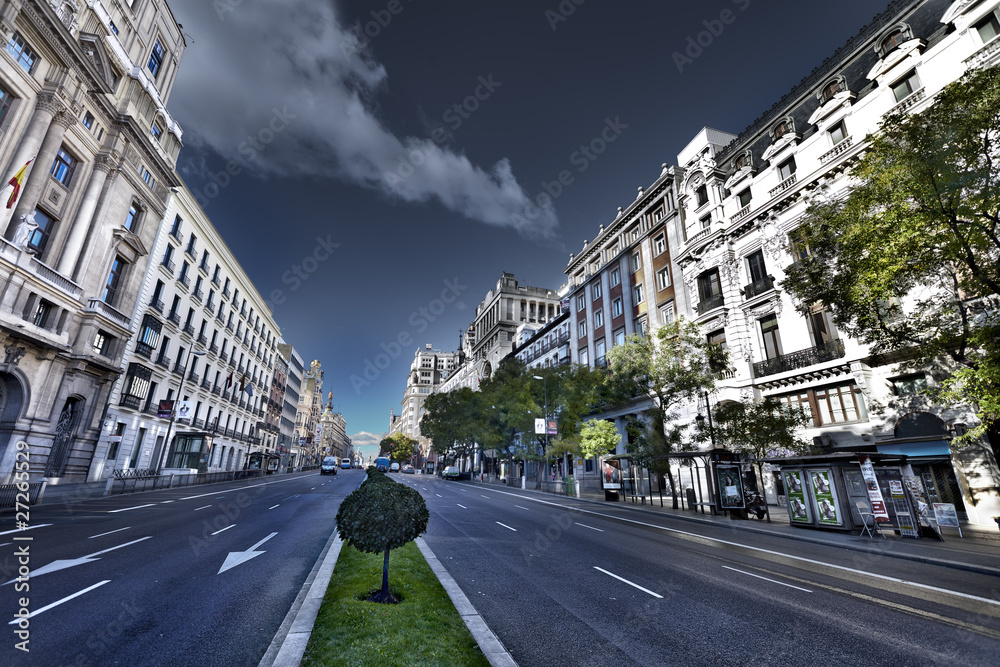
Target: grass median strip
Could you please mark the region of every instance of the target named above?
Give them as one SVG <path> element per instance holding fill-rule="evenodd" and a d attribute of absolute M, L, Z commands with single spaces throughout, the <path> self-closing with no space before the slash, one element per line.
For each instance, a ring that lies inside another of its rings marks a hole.
<path fill-rule="evenodd" d="M 390 590 L 401 601 L 397 604 L 380 604 L 364 601 L 366 596 L 381 585 L 383 558 L 380 554 L 365 554 L 346 544 L 341 552 L 310 638 L 302 663 L 305 667 L 332 665 L 489 665 L 487 661 L 438 580 L 414 543 L 410 543 L 391 552 Z"/>

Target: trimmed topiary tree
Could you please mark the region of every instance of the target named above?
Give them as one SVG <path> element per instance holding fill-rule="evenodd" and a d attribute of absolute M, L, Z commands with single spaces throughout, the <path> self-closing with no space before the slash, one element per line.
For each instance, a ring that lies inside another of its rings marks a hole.
<path fill-rule="evenodd" d="M 388 564 L 391 550 L 402 546 L 426 531 L 429 515 L 424 499 L 416 490 L 392 480 L 381 472 L 370 472 L 365 482 L 357 489 L 347 496 L 341 504 L 336 517 L 337 530 L 340 537 L 349 544 L 366 553 L 384 553 L 382 587 L 368 598 L 371 602 L 396 603 L 388 588 Z"/>

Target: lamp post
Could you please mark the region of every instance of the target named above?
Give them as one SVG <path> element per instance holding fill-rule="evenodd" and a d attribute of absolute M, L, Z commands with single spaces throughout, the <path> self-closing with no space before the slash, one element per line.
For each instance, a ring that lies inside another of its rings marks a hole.
<path fill-rule="evenodd" d="M 176 406 L 182 399 L 182 394 L 184 383 L 190 368 L 191 360 L 193 356 L 203 356 L 207 352 L 203 350 L 191 350 L 188 355 L 184 371 L 179 384 L 177 398 L 174 402 L 174 406 L 172 406 L 170 419 L 168 423 L 168 427 L 164 441 L 165 445 L 164 449 L 163 458 L 158 462 L 157 471 L 163 467 L 164 459 L 168 459 L 171 452 L 170 436 L 176 413 Z"/>
<path fill-rule="evenodd" d="M 549 447 L 548 426 L 547 394 L 547 377 L 534 375 L 532 379 L 543 380 L 544 416 L 543 423 L 544 421 L 545 447 L 546 454 Z"/>

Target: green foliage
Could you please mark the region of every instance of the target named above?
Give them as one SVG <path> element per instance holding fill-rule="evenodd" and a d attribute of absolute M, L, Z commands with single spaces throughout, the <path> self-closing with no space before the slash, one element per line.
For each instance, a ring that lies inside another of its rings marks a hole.
<path fill-rule="evenodd" d="M 416 449 L 418 441 L 405 434 L 396 432 L 387 436 L 380 441 L 380 453 L 388 457 L 392 460 L 402 463 L 409 462 L 416 453 Z"/>
<path fill-rule="evenodd" d="M 417 491 L 405 485 L 397 483 L 384 474 L 377 472 L 343 500 L 336 516 L 337 531 L 342 539 L 363 552 L 378 553 L 397 548 L 414 539 L 426 531 L 429 515 L 424 499 Z"/>
<path fill-rule="evenodd" d="M 800 437 L 800 429 L 807 425 L 808 419 L 803 413 L 772 397 L 768 397 L 763 400 L 748 403 L 729 401 L 718 404 L 713 411 L 712 433 L 709 432 L 707 424 L 699 424 L 695 431 L 695 438 L 703 442 L 709 441 L 713 435 L 716 446 L 746 454 L 750 459 L 757 460 L 771 456 L 779 456 L 803 453 L 809 450 L 811 445 Z"/>
<path fill-rule="evenodd" d="M 471 454 L 479 432 L 480 424 L 476 417 L 479 411 L 479 395 L 468 388 L 460 388 L 451 392 L 430 394 L 424 402 L 424 415 L 421 421 L 421 433 L 432 441 L 433 450 L 448 462 Z"/>
<path fill-rule="evenodd" d="M 621 436 L 614 423 L 604 420 L 589 420 L 581 430 L 581 441 L 580 445 L 581 455 L 587 459 L 613 452 L 621 442 Z"/>
<path fill-rule="evenodd" d="M 1000 360 L 997 349 L 1000 326 L 996 313 L 1000 287 L 1000 159 L 1000 70 L 995 67 L 971 72 L 939 93 L 933 106 L 919 115 L 893 114 L 885 118 L 865 154 L 852 169 L 858 184 L 845 199 L 815 203 L 795 237 L 796 250 L 812 254 L 788 269 L 783 284 L 805 313 L 815 302 L 829 305 L 839 329 L 869 344 L 877 358 L 908 361 L 913 368 L 928 369 L 941 385 L 937 399 L 974 405 L 983 424 L 969 436 L 981 434 L 1000 413 Z M 904 296 L 913 302 L 904 312 L 898 305 Z"/>

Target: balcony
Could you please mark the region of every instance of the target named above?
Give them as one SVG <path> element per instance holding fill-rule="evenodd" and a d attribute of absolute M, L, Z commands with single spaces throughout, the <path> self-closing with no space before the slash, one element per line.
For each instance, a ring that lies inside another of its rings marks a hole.
<path fill-rule="evenodd" d="M 925 89 L 921 88 L 899 102 L 889 113 L 901 113 L 909 110 L 925 99 L 926 95 Z"/>
<path fill-rule="evenodd" d="M 846 355 L 843 340 L 837 339 L 820 346 L 814 347 L 755 363 L 753 367 L 755 377 L 758 378 L 803 368 L 841 358 Z"/>
<path fill-rule="evenodd" d="M 751 204 L 747 204 L 747 205 L 740 209 L 732 218 L 732 222 L 737 222 L 741 220 L 747 216 L 751 210 Z"/>
<path fill-rule="evenodd" d="M 164 309 L 165 305 L 161 300 L 155 298 L 151 300 L 149 305 L 155 310 L 161 314 L 162 314 Z"/>
<path fill-rule="evenodd" d="M 218 276 L 216 275 L 211 278 L 211 283 L 218 287 L 220 286 L 220 282 Z"/>
<path fill-rule="evenodd" d="M 177 281 L 183 285 L 185 289 L 190 289 L 190 279 L 188 275 L 184 274 L 178 276 Z"/>
<path fill-rule="evenodd" d="M 185 369 L 183 364 L 179 361 L 173 366 L 172 372 L 176 375 L 182 377 Z"/>
<path fill-rule="evenodd" d="M 130 329 L 130 321 L 128 317 L 100 299 L 96 298 L 90 298 L 85 312 L 90 312 L 98 314 L 106 319 L 111 321 L 125 329 Z"/>
<path fill-rule="evenodd" d="M 210 379 L 206 376 L 202 381 L 201 383 L 201 387 L 207 390 L 210 390 L 212 384 Z"/>
<path fill-rule="evenodd" d="M 221 386 L 217 384 L 212 387 L 211 392 L 213 394 L 219 396 L 221 393 Z"/>
<path fill-rule="evenodd" d="M 199 333 L 197 337 L 197 342 L 204 347 L 207 343 L 207 339 L 204 333 Z"/>
<path fill-rule="evenodd" d="M 170 313 L 166 318 L 175 325 L 180 327 L 180 318 L 178 313 L 175 311 Z"/>
<path fill-rule="evenodd" d="M 821 164 L 825 165 L 848 150 L 852 146 L 853 142 L 852 137 L 846 137 L 829 151 L 820 156 L 820 160 Z"/>
<path fill-rule="evenodd" d="M 202 303 L 204 294 L 202 290 L 198 289 L 192 293 L 192 299 L 199 303 Z"/>
<path fill-rule="evenodd" d="M 212 343 L 209 347 L 209 351 L 213 354 L 218 354 L 218 345 L 214 343 Z"/>
<path fill-rule="evenodd" d="M 167 258 L 164 258 L 161 263 L 161 267 L 162 265 L 172 276 L 175 269 L 175 265 L 173 261 Z"/>
<path fill-rule="evenodd" d="M 795 185 L 797 181 L 797 174 L 793 174 L 783 181 L 776 187 L 769 191 L 769 196 L 773 198 Z"/>
<path fill-rule="evenodd" d="M 169 360 L 161 355 L 155 362 L 155 364 L 169 371 Z"/>
<path fill-rule="evenodd" d="M 195 335 L 194 334 L 194 329 L 193 325 L 189 322 L 183 326 L 183 332 L 191 336 Z"/>
<path fill-rule="evenodd" d="M 121 407 L 132 409 L 138 411 L 140 407 L 142 400 L 140 397 L 128 395 L 123 395 L 119 404 L 120 408 Z"/>
<path fill-rule="evenodd" d="M 774 289 L 774 277 L 769 275 L 766 277 L 756 280 L 743 288 L 744 295 L 746 300 L 749 300 L 764 293 Z"/>
<path fill-rule="evenodd" d="M 721 294 L 709 297 L 699 302 L 697 306 L 698 315 L 702 315 L 714 309 L 722 307 L 724 303 L 724 296 Z"/>

